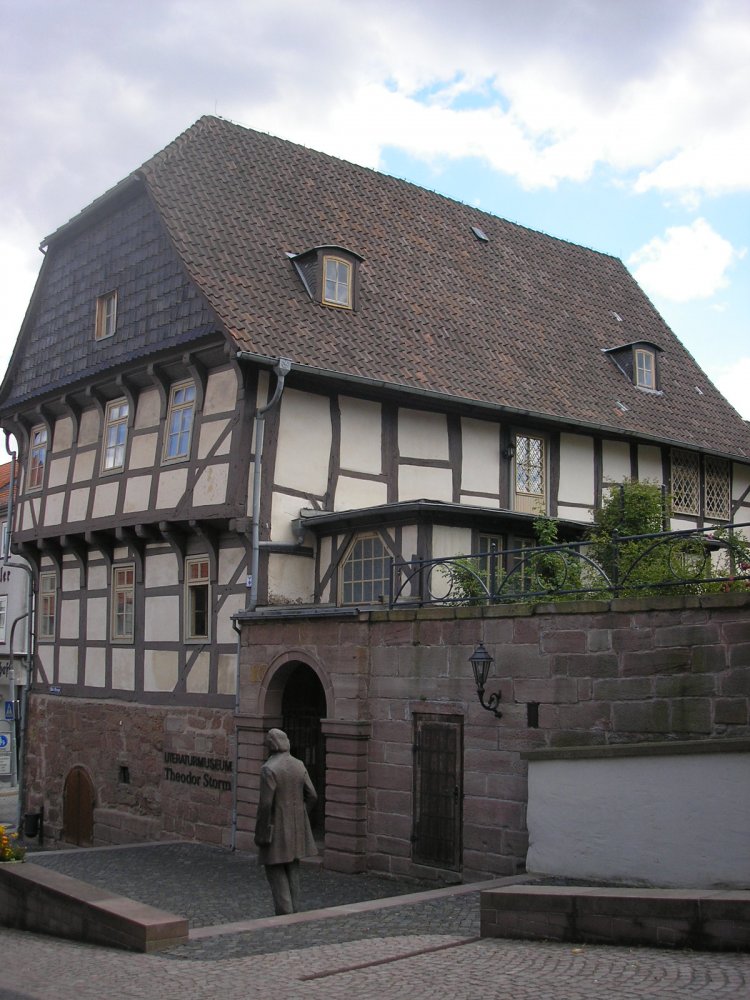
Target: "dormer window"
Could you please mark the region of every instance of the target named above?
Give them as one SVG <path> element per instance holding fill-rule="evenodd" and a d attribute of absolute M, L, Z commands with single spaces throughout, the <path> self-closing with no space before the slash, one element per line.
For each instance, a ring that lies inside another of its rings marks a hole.
<path fill-rule="evenodd" d="M 662 351 L 657 345 L 647 342 L 637 342 L 622 345 L 614 348 L 604 349 L 603 353 L 607 354 L 621 372 L 638 388 L 646 392 L 660 393 L 658 354 Z"/>
<path fill-rule="evenodd" d="M 363 259 L 359 254 L 340 246 L 328 245 L 316 247 L 298 254 L 289 253 L 288 255 L 305 289 L 312 300 L 322 305 L 355 312 L 357 305 L 359 266 Z"/>
<path fill-rule="evenodd" d="M 95 340 L 101 340 L 113 336 L 115 332 L 117 312 L 117 292 L 113 291 L 98 297 L 96 307 Z"/>
<path fill-rule="evenodd" d="M 352 296 L 352 264 L 338 257 L 326 255 L 323 258 L 323 271 L 322 300 L 324 304 L 344 308 L 351 308 Z"/>
<path fill-rule="evenodd" d="M 635 351 L 635 384 L 639 387 L 653 390 L 656 389 L 655 364 L 655 356 L 653 351 L 645 348 L 637 348 Z"/>

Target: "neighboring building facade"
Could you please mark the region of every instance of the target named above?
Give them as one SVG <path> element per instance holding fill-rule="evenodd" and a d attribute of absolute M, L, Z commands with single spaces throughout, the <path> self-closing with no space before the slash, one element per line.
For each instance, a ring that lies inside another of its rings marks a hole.
<path fill-rule="evenodd" d="M 559 518 L 565 535 L 579 536 L 610 486 L 632 477 L 667 484 L 674 496 L 675 526 L 750 521 L 750 432 L 666 326 L 619 261 L 508 223 L 419 188 L 214 118 L 206 118 L 46 240 L 44 263 L 0 395 L 0 423 L 19 440 L 22 469 L 13 547 L 33 565 L 37 583 L 36 670 L 28 767 L 32 806 L 44 801 L 49 828 L 78 843 L 177 835 L 249 847 L 262 727 L 284 723 L 323 791 L 317 820 L 331 863 L 357 868 L 368 862 L 362 832 L 380 808 L 367 798 L 373 661 L 369 641 L 351 643 L 358 670 L 322 663 L 314 649 L 330 645 L 330 632 L 388 603 L 390 559 L 429 558 L 525 544 L 540 511 Z M 359 760 L 355 794 L 341 768 L 332 781 L 337 758 Z M 456 721 L 465 714 L 470 691 L 443 701 Z M 401 684 L 419 700 L 419 668 L 411 662 Z M 295 621 L 318 628 L 319 640 L 295 643 Z M 488 870 L 475 855 L 470 870 Z"/>
<path fill-rule="evenodd" d="M 25 562 L 14 556 L 7 557 L 11 516 L 12 462 L 0 466 L 0 528 L 2 543 L 0 559 L 0 699 L 3 709 L 0 719 L 0 786 L 16 784 L 18 777 L 18 743 L 21 731 L 21 711 L 29 666 L 29 652 L 32 641 L 32 620 L 29 612 L 32 599 L 31 570 Z"/>

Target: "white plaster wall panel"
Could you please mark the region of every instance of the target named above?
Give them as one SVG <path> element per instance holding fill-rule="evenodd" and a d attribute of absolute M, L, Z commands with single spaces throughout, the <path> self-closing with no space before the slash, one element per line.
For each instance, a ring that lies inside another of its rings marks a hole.
<path fill-rule="evenodd" d="M 88 592 L 107 589 L 109 585 L 109 571 L 105 564 L 89 564 L 87 574 L 87 588 Z"/>
<path fill-rule="evenodd" d="M 275 475 L 275 484 L 322 495 L 326 492 L 332 436 L 329 398 L 287 389 L 282 398 Z"/>
<path fill-rule="evenodd" d="M 160 417 L 161 399 L 158 389 L 154 388 L 152 389 L 146 389 L 141 391 L 138 398 L 134 423 L 134 427 L 140 429 L 158 425 Z"/>
<path fill-rule="evenodd" d="M 588 507 L 579 507 L 572 505 L 560 503 L 558 506 L 558 517 L 563 519 L 586 523 L 592 523 L 594 515 L 593 509 Z"/>
<path fill-rule="evenodd" d="M 174 585 L 177 579 L 178 574 L 177 557 L 170 551 L 162 551 L 162 552 L 147 554 L 145 561 L 145 583 L 147 588 L 154 587 L 154 588 Z"/>
<path fill-rule="evenodd" d="M 45 502 L 44 513 L 44 522 L 45 526 L 51 526 L 61 524 L 63 507 L 65 497 L 63 493 L 47 494 Z"/>
<path fill-rule="evenodd" d="M 358 509 L 387 503 L 387 484 L 345 476 L 339 476 L 336 484 L 333 509 L 337 511 Z"/>
<path fill-rule="evenodd" d="M 237 639 L 237 634 L 233 631 L 231 616 L 236 613 L 242 611 L 246 605 L 248 595 L 241 594 L 239 595 L 231 595 L 227 597 L 217 615 L 216 632 L 216 640 L 217 644 L 229 644 L 236 645 Z"/>
<path fill-rule="evenodd" d="M 631 479 L 630 447 L 627 442 L 604 440 L 602 444 L 602 477 L 604 483 L 619 483 Z"/>
<path fill-rule="evenodd" d="M 750 505 L 750 474 L 750 466 L 739 464 L 741 463 L 732 463 L 732 499 L 735 501 L 745 497 L 745 504 Z"/>
<path fill-rule="evenodd" d="M 320 553 L 319 560 L 320 571 L 321 575 L 326 573 L 331 564 L 332 556 L 332 540 L 330 535 L 321 539 L 319 549 Z M 320 598 L 323 603 L 327 603 L 332 602 L 331 591 L 331 585 L 330 580 L 321 591 Z"/>
<path fill-rule="evenodd" d="M 460 494 L 460 501 L 462 505 L 469 506 L 482 507 L 494 509 L 499 509 L 503 506 L 498 497 L 491 498 L 479 497 L 472 495 Z"/>
<path fill-rule="evenodd" d="M 98 442 L 100 435 L 100 419 L 98 411 L 93 407 L 82 412 L 80 420 L 77 444 L 79 449 L 84 448 L 89 445 L 93 445 Z"/>
<path fill-rule="evenodd" d="M 59 626 L 61 639 L 78 639 L 80 634 L 80 624 L 79 620 L 80 608 L 80 601 L 77 599 L 73 600 L 67 599 L 60 602 Z"/>
<path fill-rule="evenodd" d="M 398 443 L 400 457 L 439 460 L 448 460 L 449 456 L 447 421 L 445 414 L 407 409 L 398 409 Z"/>
<path fill-rule="evenodd" d="M 205 466 L 198 479 L 193 490 L 193 506 L 206 506 L 222 504 L 226 501 L 228 475 L 229 469 L 227 464 Z"/>
<path fill-rule="evenodd" d="M 382 471 L 382 422 L 381 405 L 375 402 L 343 396 L 339 398 L 341 420 L 341 468 L 350 471 L 379 475 Z"/>
<path fill-rule="evenodd" d="M 118 545 L 113 550 L 113 561 L 118 561 L 130 560 L 130 553 L 128 547 L 125 545 Z"/>
<path fill-rule="evenodd" d="M 313 581 L 314 561 L 309 558 L 292 556 L 283 554 L 271 554 L 269 558 L 269 604 L 304 603 L 311 603 L 313 598 Z"/>
<path fill-rule="evenodd" d="M 527 859 L 527 870 L 553 875 L 602 880 L 644 882 L 663 887 L 747 886 L 750 882 L 750 852 L 746 849 L 750 822 L 750 798 L 747 794 L 749 755 L 738 753 L 706 753 L 583 760 L 529 761 L 528 820 L 530 843 Z"/>
<path fill-rule="evenodd" d="M 32 530 L 38 522 L 41 501 L 39 497 L 35 497 L 28 501 L 24 504 L 23 515 L 23 530 Z"/>
<path fill-rule="evenodd" d="M 229 411 L 234 411 L 237 398 L 237 378 L 232 368 L 214 372 L 208 376 L 203 409 L 203 413 L 208 416 Z"/>
<path fill-rule="evenodd" d="M 61 580 L 62 589 L 66 593 L 75 592 L 80 589 L 81 579 L 80 570 L 77 561 L 65 556 L 62 569 Z"/>
<path fill-rule="evenodd" d="M 451 469 L 439 469 L 421 466 L 402 465 L 399 469 L 399 501 L 423 499 L 451 502 L 453 497 L 453 478 Z"/>
<path fill-rule="evenodd" d="M 639 445 L 638 450 L 638 472 L 640 481 L 649 481 L 661 484 L 663 480 L 662 471 L 661 450 L 656 446 Z"/>
<path fill-rule="evenodd" d="M 63 417 L 56 421 L 53 429 L 52 452 L 54 453 L 67 450 L 72 447 L 73 439 L 73 425 L 72 418 L 68 417 Z"/>
<path fill-rule="evenodd" d="M 450 556 L 471 554 L 473 550 L 471 529 L 439 525 L 434 525 L 432 531 L 432 558 L 439 558 Z"/>
<path fill-rule="evenodd" d="M 116 510 L 119 488 L 119 482 L 108 482 L 108 483 L 97 486 L 95 490 L 93 509 L 93 518 L 106 517 L 110 517 L 115 514 Z"/>
<path fill-rule="evenodd" d="M 231 654 L 220 654 L 217 659 L 217 693 L 221 695 L 231 695 L 235 694 L 236 688 L 236 656 Z"/>
<path fill-rule="evenodd" d="M 562 433 L 560 437 L 560 470 L 558 494 L 558 502 L 575 505 L 593 505 L 595 495 L 593 438 L 587 436 Z"/>
<path fill-rule="evenodd" d="M 218 560 L 218 580 L 219 584 L 224 585 L 229 583 L 236 579 L 244 585 L 245 581 L 245 574 L 244 570 L 246 562 L 245 548 L 238 546 L 220 548 Z M 242 565 L 242 571 L 238 572 Z"/>
<path fill-rule="evenodd" d="M 159 641 L 175 641 L 180 638 L 179 607 L 179 600 L 177 596 L 146 597 L 145 608 L 144 637 L 146 642 Z"/>
<path fill-rule="evenodd" d="M 461 485 L 462 489 L 499 495 L 500 455 L 499 428 L 496 423 L 465 418 L 461 422 L 462 446 L 462 468 Z"/>
<path fill-rule="evenodd" d="M 696 527 L 696 518 L 691 519 L 684 518 L 672 517 L 670 520 L 670 529 L 674 531 L 688 529 L 692 529 Z"/>
<path fill-rule="evenodd" d="M 112 647 L 112 688 L 131 691 L 135 689 L 135 654 L 132 647 Z"/>
<path fill-rule="evenodd" d="M 43 681 L 48 684 L 53 682 L 53 671 L 55 647 L 53 644 L 46 644 L 40 643 L 37 648 L 37 656 L 39 663 Z"/>
<path fill-rule="evenodd" d="M 136 470 L 146 468 L 152 469 L 156 464 L 156 460 L 157 434 L 143 434 L 132 437 L 129 461 L 129 469 Z"/>
<path fill-rule="evenodd" d="M 86 638 L 93 641 L 102 640 L 106 640 L 107 636 L 108 616 L 108 603 L 106 598 L 92 598 L 90 597 L 87 602 L 86 613 Z"/>
<path fill-rule="evenodd" d="M 144 690 L 151 691 L 170 692 L 174 690 L 179 677 L 179 664 L 178 653 L 174 651 L 147 649 L 144 654 Z"/>
<path fill-rule="evenodd" d="M 271 528 L 271 539 L 275 542 L 288 543 L 297 542 L 291 527 L 291 522 L 298 517 L 304 502 L 299 496 L 292 496 L 275 490 L 272 497 Z"/>
<path fill-rule="evenodd" d="M 91 450 L 78 452 L 75 459 L 72 478 L 72 482 L 76 483 L 81 482 L 89 482 L 93 477 L 94 473 L 95 451 Z"/>
<path fill-rule="evenodd" d="M 68 522 L 74 522 L 82 521 L 86 519 L 90 490 L 87 486 L 86 488 L 72 490 L 70 494 L 68 509 Z"/>
<path fill-rule="evenodd" d="M 59 646 L 58 673 L 57 679 L 59 684 L 77 684 L 79 680 L 78 673 L 78 651 L 77 647 L 65 646 Z"/>
<path fill-rule="evenodd" d="M 47 488 L 52 489 L 59 487 L 67 483 L 70 464 L 70 458 L 66 457 L 54 459 L 49 462 L 49 468 Z"/>
<path fill-rule="evenodd" d="M 103 648 L 94 648 L 88 647 L 85 652 L 84 675 L 84 683 L 91 687 L 103 688 L 106 683 L 106 674 L 105 651 Z"/>
<path fill-rule="evenodd" d="M 201 460 L 205 459 L 214 447 L 217 441 L 227 428 L 229 421 L 221 420 L 203 424 L 201 428 L 198 450 L 198 458 Z M 217 448 L 214 454 L 218 456 L 230 454 L 232 435 L 230 431 L 224 438 Z"/>
<path fill-rule="evenodd" d="M 157 494 L 157 501 L 156 505 L 158 509 L 173 508 L 184 498 L 187 482 L 187 468 L 168 470 L 164 470 L 160 473 Z"/>
<path fill-rule="evenodd" d="M 404 560 L 409 560 L 416 554 L 418 545 L 418 528 L 414 525 L 407 525 L 402 529 L 401 538 L 401 549 Z M 393 536 L 391 532 L 389 537 Z"/>
<path fill-rule="evenodd" d="M 186 678 L 186 691 L 189 693 L 203 694 L 208 693 L 209 687 L 210 654 L 206 652 L 201 652 L 193 661 L 190 665 Z"/>
<path fill-rule="evenodd" d="M 149 501 L 152 479 L 151 475 L 131 477 L 126 482 L 123 509 L 124 513 L 129 513 L 145 511 L 149 509 Z"/>

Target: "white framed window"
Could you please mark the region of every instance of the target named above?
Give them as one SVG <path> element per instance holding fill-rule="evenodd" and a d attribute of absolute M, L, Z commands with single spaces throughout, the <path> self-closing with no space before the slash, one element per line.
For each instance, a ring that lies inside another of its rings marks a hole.
<path fill-rule="evenodd" d="M 323 259 L 323 277 L 322 300 L 325 304 L 347 309 L 352 309 L 352 285 L 353 271 L 351 263 L 338 257 L 326 255 Z"/>
<path fill-rule="evenodd" d="M 98 297 L 96 305 L 95 338 L 98 341 L 113 336 L 116 328 L 117 312 L 117 292 L 113 291 Z"/>
<path fill-rule="evenodd" d="M 375 532 L 358 536 L 351 544 L 341 564 L 340 581 L 340 603 L 345 604 L 371 604 L 380 603 L 388 597 L 390 576 L 390 556 L 381 538 Z"/>
<path fill-rule="evenodd" d="M 655 355 L 653 351 L 641 348 L 636 348 L 635 353 L 635 384 L 639 387 L 654 390 L 656 389 L 656 380 Z"/>
<path fill-rule="evenodd" d="M 7 596 L 3 595 L 0 598 L 0 643 L 5 643 L 6 639 L 7 608 Z"/>
<path fill-rule="evenodd" d="M 197 556 L 186 559 L 185 570 L 185 640 L 190 641 L 208 641 L 210 637 L 210 588 L 209 559 L 205 556 Z"/>
<path fill-rule="evenodd" d="M 31 432 L 27 490 L 42 489 L 47 456 L 48 432 L 44 425 L 33 427 Z"/>
<path fill-rule="evenodd" d="M 129 412 L 129 403 L 124 399 L 109 402 L 106 409 L 103 441 L 102 464 L 102 471 L 107 472 L 120 470 L 124 468 Z"/>
<path fill-rule="evenodd" d="M 523 434 L 515 434 L 514 487 L 515 496 L 514 509 L 526 513 L 544 513 L 546 509 L 546 441 L 541 437 Z"/>
<path fill-rule="evenodd" d="M 172 386 L 167 417 L 167 430 L 164 445 L 164 461 L 174 461 L 189 457 L 195 406 L 196 390 L 193 382 L 182 382 Z"/>
<path fill-rule="evenodd" d="M 57 617 L 57 580 L 55 572 L 41 572 L 39 579 L 39 605 L 38 636 L 40 640 L 51 640 L 55 638 Z"/>
<path fill-rule="evenodd" d="M 111 637 L 112 641 L 125 643 L 133 641 L 134 633 L 135 576 L 133 564 L 125 564 L 112 567 Z"/>

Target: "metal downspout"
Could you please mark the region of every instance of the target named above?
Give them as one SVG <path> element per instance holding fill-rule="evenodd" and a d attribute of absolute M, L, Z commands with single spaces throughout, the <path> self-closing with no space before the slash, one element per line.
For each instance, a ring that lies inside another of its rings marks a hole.
<path fill-rule="evenodd" d="M 292 362 L 288 359 L 280 357 L 273 370 L 278 378 L 274 393 L 270 401 L 264 406 L 256 410 L 255 447 L 253 481 L 251 536 L 250 597 L 247 610 L 255 611 L 258 601 L 258 577 L 260 542 L 260 513 L 262 474 L 262 462 L 266 413 L 276 406 L 280 400 L 283 391 L 285 378 L 292 368 Z"/>

